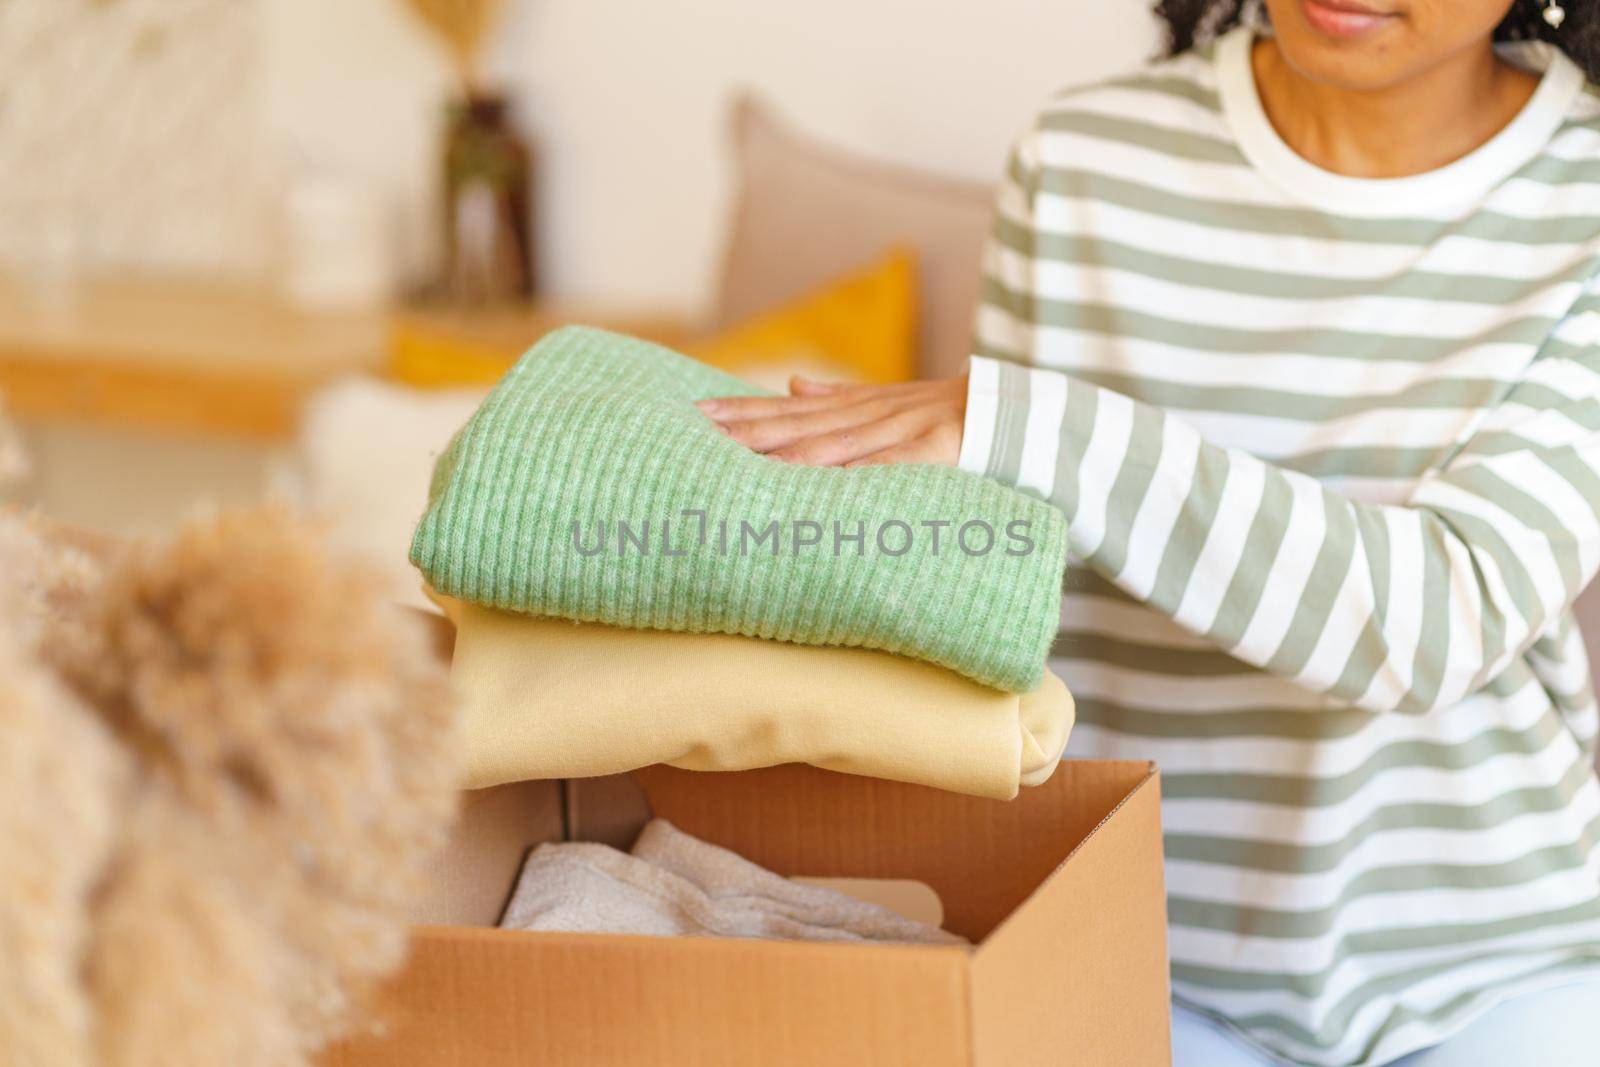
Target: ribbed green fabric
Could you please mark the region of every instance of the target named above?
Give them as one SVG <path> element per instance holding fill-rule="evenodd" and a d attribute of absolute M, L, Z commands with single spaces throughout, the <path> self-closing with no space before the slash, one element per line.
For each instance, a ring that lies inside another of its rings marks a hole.
<path fill-rule="evenodd" d="M 568 328 L 546 336 L 520 360 L 458 434 L 434 470 L 431 503 L 415 534 L 410 557 L 436 591 L 497 608 L 638 628 L 738 634 L 800 643 L 874 648 L 927 660 L 999 689 L 1027 692 L 1038 683 L 1057 622 L 1067 538 L 1062 513 L 1035 498 L 961 471 L 924 465 L 838 469 L 787 465 L 751 452 L 718 431 L 692 401 L 761 391 L 657 345 L 588 328 Z"/>

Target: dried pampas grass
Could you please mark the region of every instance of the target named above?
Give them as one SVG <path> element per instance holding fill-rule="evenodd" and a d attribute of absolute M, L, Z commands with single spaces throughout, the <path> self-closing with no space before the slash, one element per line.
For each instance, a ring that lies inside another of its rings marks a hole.
<path fill-rule="evenodd" d="M 445 673 L 419 626 L 383 602 L 372 581 L 329 555 L 316 534 L 282 512 L 268 509 L 193 522 L 170 542 L 127 547 L 99 563 L 56 545 L 23 518 L 0 518 L 0 801 L 0 1063 L 7 1067 L 297 1067 L 321 1044 L 360 1023 L 376 982 L 404 957 L 407 908 L 421 888 L 424 863 L 446 834 L 455 798 L 455 732 Z"/>

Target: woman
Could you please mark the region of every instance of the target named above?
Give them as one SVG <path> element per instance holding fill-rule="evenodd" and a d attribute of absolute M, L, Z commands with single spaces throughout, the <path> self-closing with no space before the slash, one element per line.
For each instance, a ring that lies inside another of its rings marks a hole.
<path fill-rule="evenodd" d="M 1054 97 L 1016 145 L 1001 192 L 969 377 L 878 389 L 795 381 L 790 398 L 710 401 L 704 407 L 737 440 L 786 460 L 819 464 L 954 463 L 1048 497 L 1069 517 L 1074 553 L 1055 664 L 1080 699 L 1072 756 L 1155 757 L 1163 769 L 1177 1064 L 1573 1065 L 1600 1056 L 1600 792 L 1592 766 L 1598 714 L 1570 604 L 1600 563 L 1600 101 L 1600 14 L 1590 2 L 1535 0 L 1266 0 L 1264 14 L 1240 15 L 1238 0 L 1164 0 L 1174 57 L 1134 75 Z"/>

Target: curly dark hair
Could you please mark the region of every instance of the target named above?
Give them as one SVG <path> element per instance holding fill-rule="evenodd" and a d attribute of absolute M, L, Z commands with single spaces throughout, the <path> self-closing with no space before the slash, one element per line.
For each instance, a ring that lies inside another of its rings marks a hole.
<path fill-rule="evenodd" d="M 1543 0 L 1514 0 L 1511 9 L 1493 33 L 1496 41 L 1541 40 L 1556 46 L 1584 71 L 1591 82 L 1600 83 L 1600 5 L 1591 0 L 1564 0 L 1565 19 L 1558 31 L 1543 21 Z M 1167 55 L 1177 55 L 1232 28 L 1240 22 L 1247 5 L 1245 0 L 1158 0 L 1153 9 L 1167 26 Z"/>

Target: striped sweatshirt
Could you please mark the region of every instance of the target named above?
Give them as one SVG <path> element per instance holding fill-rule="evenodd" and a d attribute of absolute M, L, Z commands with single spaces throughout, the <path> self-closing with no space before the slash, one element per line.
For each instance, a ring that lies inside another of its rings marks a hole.
<path fill-rule="evenodd" d="M 1570 604 L 1600 563 L 1600 97 L 1569 60 L 1535 45 L 1509 57 L 1544 74 L 1527 107 L 1498 135 L 1455 163 L 1413 178 L 1343 178 L 1307 163 L 1276 135 L 1255 92 L 1249 30 L 1234 31 L 1207 49 L 1051 99 L 1013 150 L 987 252 L 960 465 L 1046 497 L 1068 516 L 1072 557 L 1053 665 L 1076 693 L 1079 721 L 1068 756 L 1155 759 L 1161 765 L 1174 996 L 1285 1063 L 1375 1065 L 1440 1041 L 1504 998 L 1560 983 L 1600 980 L 1600 791 L 1592 765 L 1598 713 Z"/>

